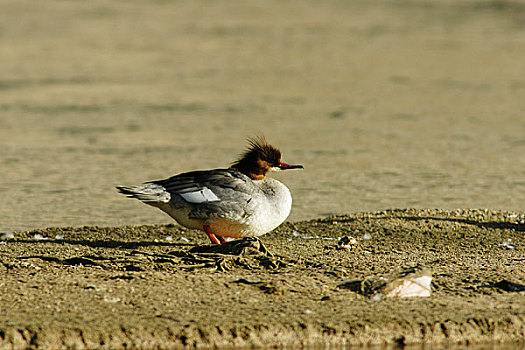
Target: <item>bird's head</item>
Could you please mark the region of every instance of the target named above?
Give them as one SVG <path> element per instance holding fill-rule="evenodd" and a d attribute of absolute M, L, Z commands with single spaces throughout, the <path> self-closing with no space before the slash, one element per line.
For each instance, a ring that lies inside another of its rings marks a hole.
<path fill-rule="evenodd" d="M 269 144 L 264 137 L 248 138 L 249 145 L 248 149 L 240 155 L 239 159 L 232 164 L 231 167 L 236 169 L 248 176 L 254 180 L 262 180 L 269 171 L 284 170 L 290 169 L 305 168 L 301 165 L 290 165 L 281 161 L 281 153 L 279 149 Z"/>

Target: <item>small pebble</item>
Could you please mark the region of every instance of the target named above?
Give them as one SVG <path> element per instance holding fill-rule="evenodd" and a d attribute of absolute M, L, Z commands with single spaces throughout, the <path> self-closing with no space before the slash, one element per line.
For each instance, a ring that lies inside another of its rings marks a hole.
<path fill-rule="evenodd" d="M 7 240 L 14 239 L 14 234 L 11 232 L 6 232 L 1 234 L 0 235 L 0 240 Z"/>
<path fill-rule="evenodd" d="M 117 297 L 112 297 L 114 298 L 106 296 L 105 295 L 104 300 L 105 302 L 112 303 L 116 303 L 120 301 L 121 299 Z"/>
<path fill-rule="evenodd" d="M 372 239 L 372 238 L 371 234 L 367 233 L 365 233 L 362 237 L 363 240 L 368 240 Z"/>
<path fill-rule="evenodd" d="M 358 243 L 357 241 L 354 237 L 350 236 L 346 236 L 346 237 L 339 238 L 341 239 L 337 242 L 337 245 L 338 249 L 352 249 L 356 247 L 357 247 Z"/>
<path fill-rule="evenodd" d="M 511 244 L 512 240 L 511 239 L 507 239 L 502 243 L 502 247 L 507 249 L 510 250 L 514 250 L 515 248 L 515 246 Z"/>
<path fill-rule="evenodd" d="M 371 300 L 376 302 L 381 300 L 383 296 L 382 295 L 381 293 L 378 293 L 374 295 L 371 299 Z"/>

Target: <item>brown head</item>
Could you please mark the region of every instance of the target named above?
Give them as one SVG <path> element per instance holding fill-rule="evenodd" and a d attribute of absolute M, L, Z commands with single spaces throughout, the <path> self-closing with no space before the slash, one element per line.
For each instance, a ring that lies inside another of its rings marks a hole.
<path fill-rule="evenodd" d="M 231 167 L 238 170 L 249 177 L 254 180 L 262 180 L 270 170 L 282 170 L 300 168 L 304 167 L 301 165 L 291 165 L 281 162 L 281 153 L 279 149 L 271 145 L 262 137 L 248 139 L 250 145 L 244 153 L 240 155 L 239 159 L 232 164 Z"/>

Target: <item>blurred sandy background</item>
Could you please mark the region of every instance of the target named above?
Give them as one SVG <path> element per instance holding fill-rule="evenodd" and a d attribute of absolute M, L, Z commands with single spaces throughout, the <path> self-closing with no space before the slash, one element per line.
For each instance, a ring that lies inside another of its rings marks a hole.
<path fill-rule="evenodd" d="M 165 214 L 117 194 L 114 185 L 139 183 L 190 170 L 227 166 L 245 146 L 245 137 L 261 133 L 283 150 L 285 162 L 303 164 L 306 169 L 278 175 L 291 189 L 295 200 L 290 220 L 308 219 L 329 214 L 398 207 L 443 208 L 476 207 L 525 211 L 525 2 L 509 1 L 180 1 L 0 1 L 0 231 L 32 229 L 49 226 L 108 225 L 172 222 Z"/>

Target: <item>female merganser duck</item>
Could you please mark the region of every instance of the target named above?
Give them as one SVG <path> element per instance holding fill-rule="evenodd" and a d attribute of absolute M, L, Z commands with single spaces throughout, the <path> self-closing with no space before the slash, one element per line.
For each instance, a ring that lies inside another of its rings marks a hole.
<path fill-rule="evenodd" d="M 244 237 L 260 236 L 278 227 L 290 214 L 292 199 L 289 189 L 279 181 L 265 176 L 270 171 L 303 168 L 303 165 L 291 165 L 281 162 L 281 151 L 268 143 L 262 137 L 249 140 L 250 146 L 229 168 L 187 172 L 162 180 L 148 182 L 143 185 L 131 186 L 117 186 L 118 190 L 129 197 L 138 199 L 147 204 L 157 207 L 165 212 L 183 226 L 192 229 L 202 229 L 208 236 L 212 243 L 221 244 L 226 242 L 225 237 L 239 238 Z"/>

